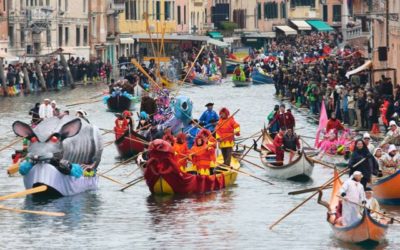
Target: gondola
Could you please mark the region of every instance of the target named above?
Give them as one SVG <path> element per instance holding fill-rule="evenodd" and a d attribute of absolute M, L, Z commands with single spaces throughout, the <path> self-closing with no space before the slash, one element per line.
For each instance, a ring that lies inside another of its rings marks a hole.
<path fill-rule="evenodd" d="M 124 95 L 111 95 L 107 100 L 107 106 L 110 111 L 115 112 L 122 112 L 126 110 L 130 110 L 131 108 L 132 102 L 131 98 L 128 97 Z"/>
<path fill-rule="evenodd" d="M 220 79 L 221 78 L 204 77 L 195 76 L 192 80 L 192 83 L 196 85 L 202 86 L 207 85 L 213 85 L 217 84 Z"/>
<path fill-rule="evenodd" d="M 148 142 L 145 137 L 134 131 L 130 131 L 127 129 L 122 135 L 116 134 L 116 137 L 115 144 L 121 158 L 128 158 L 133 156 L 139 153 L 144 151 L 144 150 L 147 146 Z"/>
<path fill-rule="evenodd" d="M 373 183 L 372 187 L 374 192 L 374 197 L 381 203 L 387 205 L 400 205 L 400 170 L 397 170 L 396 172 L 377 181 Z"/>
<path fill-rule="evenodd" d="M 336 224 L 337 220 L 335 211 L 339 203 L 339 198 L 338 196 L 342 183 L 340 179 L 336 170 L 335 169 L 334 175 L 335 179 L 329 203 L 321 200 L 322 196 L 322 190 L 320 193 L 318 200 L 319 204 L 325 206 L 328 210 L 328 218 L 327 220 L 331 227 L 333 231 L 334 236 L 338 239 L 346 242 L 355 243 L 378 243 L 382 241 L 385 237 L 387 232 L 388 226 L 387 221 L 378 221 L 370 215 L 370 213 L 364 208 L 361 215 L 361 219 L 348 226 L 341 226 Z"/>
<path fill-rule="evenodd" d="M 168 195 L 177 194 L 181 195 L 206 193 L 226 188 L 231 186 L 235 183 L 237 176 L 237 172 L 231 170 L 221 171 L 213 175 L 196 175 L 189 173 L 185 173 L 173 168 L 173 167 L 164 166 L 160 168 L 147 164 L 144 170 L 144 177 L 151 193 L 157 195 Z M 240 169 L 240 164 L 236 158 L 232 158 L 231 166 L 235 169 Z M 223 161 L 222 155 L 220 155 L 217 160 L 217 164 L 221 164 Z"/>
<path fill-rule="evenodd" d="M 274 81 L 272 77 L 268 75 L 259 73 L 257 70 L 256 70 L 251 73 L 251 76 L 253 84 L 257 85 L 260 84 L 274 84 Z"/>
<path fill-rule="evenodd" d="M 266 168 L 267 174 L 272 177 L 283 179 L 298 180 L 307 180 L 311 177 L 314 167 L 314 163 L 310 157 L 306 154 L 304 150 L 303 150 L 295 157 L 291 163 L 285 164 L 281 166 L 275 165 L 268 160 L 272 154 L 267 145 L 272 144 L 273 140 L 267 132 L 264 132 L 263 137 L 263 142 L 260 153 L 261 161 Z M 286 159 L 290 156 L 287 156 Z"/>
<path fill-rule="evenodd" d="M 252 81 L 246 81 L 248 80 L 243 81 L 239 80 L 233 80 L 232 78 L 232 81 L 235 87 L 247 87 L 251 85 L 252 83 Z"/>

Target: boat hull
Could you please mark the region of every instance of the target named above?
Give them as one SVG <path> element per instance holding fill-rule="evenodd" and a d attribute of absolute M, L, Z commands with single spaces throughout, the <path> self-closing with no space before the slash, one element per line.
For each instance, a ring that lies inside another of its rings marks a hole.
<path fill-rule="evenodd" d="M 30 171 L 28 174 L 23 177 L 25 188 L 29 189 L 39 185 L 45 185 L 51 188 L 52 192 L 56 191 L 62 196 L 70 196 L 74 195 L 91 190 L 96 190 L 98 186 L 98 176 L 90 177 L 83 177 L 77 178 L 67 175 L 61 173 L 53 166 L 49 164 L 36 164 Z"/>
<path fill-rule="evenodd" d="M 330 224 L 336 238 L 342 241 L 353 243 L 375 242 L 378 243 L 382 241 L 385 237 L 387 232 L 388 226 L 380 223 L 371 217 L 367 210 L 364 210 L 362 219 L 349 226 L 344 227 L 340 227 Z"/>
<path fill-rule="evenodd" d="M 274 81 L 272 77 L 258 73 L 259 72 L 253 72 L 251 75 L 252 81 L 254 85 L 265 84 L 274 84 Z"/>
<path fill-rule="evenodd" d="M 120 157 L 124 158 L 128 158 L 133 156 L 139 153 L 144 151 L 147 146 L 147 142 L 145 138 L 139 134 L 133 131 L 129 132 L 127 129 L 122 136 L 115 135 L 118 137 L 115 142 Z"/>
<path fill-rule="evenodd" d="M 216 174 L 207 176 L 203 175 L 195 175 L 187 173 L 179 172 L 155 173 L 151 166 L 147 166 L 144 175 L 145 179 L 151 193 L 157 195 L 168 195 L 177 194 L 181 195 L 196 194 L 206 193 L 223 189 L 231 186 L 235 183 L 237 176 L 237 172 L 231 171 L 222 171 Z M 233 168 L 238 169 L 240 168 L 240 163 L 234 158 L 232 158 L 232 164 Z M 222 156 L 218 158 L 217 162 L 223 162 Z"/>
<path fill-rule="evenodd" d="M 110 96 L 110 97 L 107 101 L 107 106 L 110 111 L 117 112 L 122 112 L 126 110 L 130 110 L 131 109 L 132 101 L 131 99 L 125 96 L 121 95 L 117 95 L 115 96 Z"/>
<path fill-rule="evenodd" d="M 235 87 L 247 87 L 251 85 L 253 83 L 250 81 L 242 81 L 232 80 L 233 83 Z"/>
<path fill-rule="evenodd" d="M 379 180 L 379 181 L 375 182 L 372 186 L 374 193 L 374 197 L 381 203 L 387 205 L 400 205 L 400 170 L 398 170 L 398 171 L 391 175 Z"/>
<path fill-rule="evenodd" d="M 211 80 L 207 78 L 202 78 L 196 77 L 192 79 L 192 83 L 196 85 L 202 86 L 207 85 L 213 85 L 217 84 L 217 80 Z"/>

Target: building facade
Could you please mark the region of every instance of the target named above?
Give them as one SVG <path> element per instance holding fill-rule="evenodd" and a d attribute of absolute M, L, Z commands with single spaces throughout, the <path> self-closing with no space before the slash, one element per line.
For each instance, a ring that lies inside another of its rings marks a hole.
<path fill-rule="evenodd" d="M 36 0 L 16 1 L 8 0 L 8 27 L 9 47 L 8 54 L 16 57 L 32 56 L 49 54 L 61 48 L 66 52 L 79 57 L 88 58 L 90 49 L 89 44 L 89 20 L 88 15 L 89 11 L 88 4 L 88 0 L 76 0 L 72 1 L 66 0 Z"/>
<path fill-rule="evenodd" d="M 322 8 L 321 1 L 319 0 L 288 0 L 287 3 L 288 13 L 287 17 L 290 19 L 322 19 Z"/>
<path fill-rule="evenodd" d="M 256 26 L 260 32 L 268 32 L 272 31 L 274 26 L 279 25 L 283 25 L 287 23 L 287 5 L 285 0 L 258 0 L 256 8 L 256 21 L 257 25 Z"/>
<path fill-rule="evenodd" d="M 107 60 L 106 59 L 106 48 L 108 28 L 107 16 L 108 0 L 88 0 L 89 16 L 89 35 L 90 57 L 93 58 L 99 58 L 103 61 Z"/>
<path fill-rule="evenodd" d="M 0 57 L 5 57 L 7 56 L 8 48 L 8 34 L 7 36 L 8 30 L 8 26 L 7 9 L 8 11 L 7 4 L 7 0 L 0 0 Z"/>
<path fill-rule="evenodd" d="M 207 2 L 202 0 L 189 0 L 189 10 L 190 12 L 189 25 L 188 29 L 190 34 L 203 34 L 206 26 L 205 24 L 206 22 L 206 12 L 205 8 Z"/>
<path fill-rule="evenodd" d="M 189 11 L 188 13 L 189 7 L 189 0 L 176 0 L 176 11 L 175 9 L 176 16 L 175 14 L 177 26 L 176 27 L 176 32 L 178 33 L 185 34 L 189 33 Z"/>

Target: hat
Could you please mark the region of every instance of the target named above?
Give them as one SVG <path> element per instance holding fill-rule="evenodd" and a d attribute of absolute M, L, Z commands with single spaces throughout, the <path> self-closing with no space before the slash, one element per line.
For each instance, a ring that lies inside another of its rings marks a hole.
<path fill-rule="evenodd" d="M 392 125 L 397 126 L 396 122 L 392 120 L 391 120 L 389 124 L 389 126 L 394 126 Z"/>
<path fill-rule="evenodd" d="M 45 98 L 44 101 L 46 101 L 50 102 L 50 99 L 49 98 Z"/>
<path fill-rule="evenodd" d="M 363 139 L 364 139 L 368 138 L 371 139 L 370 134 L 367 132 L 363 134 Z"/>
<path fill-rule="evenodd" d="M 371 187 L 366 187 L 365 190 L 365 192 L 372 192 L 373 191 Z"/>
<path fill-rule="evenodd" d="M 374 149 L 374 157 L 379 149 L 380 150 L 382 151 L 382 148 L 378 147 Z"/>
<path fill-rule="evenodd" d="M 355 171 L 353 174 L 353 176 L 363 176 L 363 174 L 359 171 Z"/>
<path fill-rule="evenodd" d="M 207 103 L 205 106 L 205 107 L 212 106 L 215 104 L 213 103 L 209 102 L 211 103 Z"/>
<path fill-rule="evenodd" d="M 397 149 L 395 145 L 391 144 L 390 146 L 389 144 L 388 153 L 389 153 L 393 151 L 396 151 Z"/>
<path fill-rule="evenodd" d="M 77 113 L 79 113 L 83 115 L 83 116 L 87 116 L 87 113 L 83 110 L 78 110 Z"/>
<path fill-rule="evenodd" d="M 55 104 L 56 106 L 56 101 L 54 100 L 50 102 L 52 103 L 50 104 Z"/>

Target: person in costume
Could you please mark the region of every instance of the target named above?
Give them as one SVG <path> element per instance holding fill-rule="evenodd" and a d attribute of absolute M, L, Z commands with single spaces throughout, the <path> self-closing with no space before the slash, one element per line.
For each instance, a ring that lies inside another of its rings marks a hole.
<path fill-rule="evenodd" d="M 219 117 L 215 111 L 213 109 L 214 103 L 208 103 L 204 106 L 208 108 L 204 111 L 199 120 L 200 121 L 200 125 L 204 127 L 212 132 L 214 132 L 216 123 L 219 119 Z"/>
<path fill-rule="evenodd" d="M 359 204 L 366 205 L 366 199 L 363 184 L 359 182 L 363 179 L 363 174 L 359 171 L 355 171 L 350 178 L 346 181 L 344 183 L 340 190 L 341 196 L 345 198 L 342 202 L 342 222 L 343 226 L 348 226 L 360 220 L 361 216 L 360 213 Z"/>
<path fill-rule="evenodd" d="M 216 138 L 219 143 L 219 147 L 222 153 L 225 165 L 230 166 L 232 153 L 233 149 L 235 136 L 240 136 L 240 125 L 235 121 L 234 117 L 230 117 L 230 111 L 226 108 L 222 108 L 219 113 L 220 118 L 217 124 L 216 130 Z"/>

